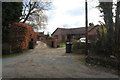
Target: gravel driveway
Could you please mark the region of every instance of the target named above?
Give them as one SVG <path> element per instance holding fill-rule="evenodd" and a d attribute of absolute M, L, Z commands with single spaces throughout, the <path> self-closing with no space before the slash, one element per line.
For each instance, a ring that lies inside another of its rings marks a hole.
<path fill-rule="evenodd" d="M 110 73 L 107 73 L 103 71 L 99 70 L 95 70 L 88 67 L 82 64 L 80 64 L 74 61 L 74 60 L 67 56 L 65 56 L 65 49 L 63 48 L 59 48 L 55 49 L 47 47 L 46 44 L 42 43 L 43 42 L 38 42 L 38 44 L 34 50 L 30 53 L 26 55 L 20 57 L 8 59 L 3 59 L 3 74 L 3 78 L 118 78 L 118 76 Z"/>

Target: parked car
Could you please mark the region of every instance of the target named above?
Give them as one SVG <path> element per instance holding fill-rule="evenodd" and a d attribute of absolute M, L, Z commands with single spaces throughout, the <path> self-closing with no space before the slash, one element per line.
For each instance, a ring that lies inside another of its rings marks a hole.
<path fill-rule="evenodd" d="M 79 42 L 84 43 L 86 42 L 86 38 L 81 38 L 80 37 Z M 88 43 L 91 43 L 90 39 L 89 41 L 88 39 Z"/>

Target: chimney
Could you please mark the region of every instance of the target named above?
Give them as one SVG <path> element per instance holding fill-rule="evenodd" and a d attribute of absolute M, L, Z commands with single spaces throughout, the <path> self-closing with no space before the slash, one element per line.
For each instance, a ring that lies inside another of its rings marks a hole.
<path fill-rule="evenodd" d="M 93 23 L 89 23 L 89 27 L 94 26 L 94 24 Z"/>

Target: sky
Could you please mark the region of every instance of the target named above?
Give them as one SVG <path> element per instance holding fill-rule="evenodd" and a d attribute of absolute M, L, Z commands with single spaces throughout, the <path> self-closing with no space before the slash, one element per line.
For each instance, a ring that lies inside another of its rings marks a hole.
<path fill-rule="evenodd" d="M 58 27 L 61 28 L 72 28 L 85 27 L 85 0 L 53 0 L 52 2 L 53 6 L 54 7 L 50 10 L 46 12 L 46 15 L 48 15 L 48 24 L 45 30 L 44 29 L 45 33 L 49 33 L 50 34 L 55 31 Z M 102 18 L 100 17 L 101 13 L 100 12 L 96 6 L 98 6 L 99 2 L 98 4 L 98 0 L 88 0 L 88 23 L 89 23 L 93 22 L 95 25 L 100 23 L 97 22 L 100 21 L 104 22 Z"/>

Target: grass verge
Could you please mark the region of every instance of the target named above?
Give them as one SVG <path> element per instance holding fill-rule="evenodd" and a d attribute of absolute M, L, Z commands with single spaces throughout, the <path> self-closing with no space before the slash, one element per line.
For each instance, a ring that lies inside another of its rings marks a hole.
<path fill-rule="evenodd" d="M 2 59 L 14 57 L 18 56 L 29 53 L 30 52 L 32 52 L 32 50 L 24 50 L 24 51 L 20 53 L 16 53 L 4 55 L 2 55 Z M 1 58 L 0 57 L 0 59 L 1 59 Z"/>
<path fill-rule="evenodd" d="M 66 47 L 66 44 L 64 43 L 59 43 L 58 46 L 61 47 Z"/>

